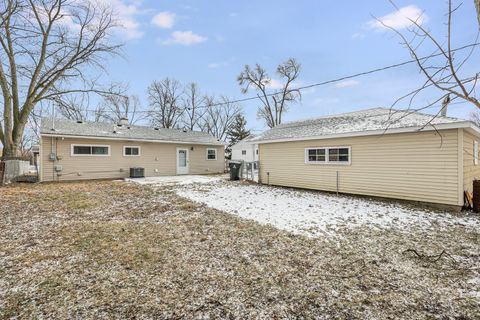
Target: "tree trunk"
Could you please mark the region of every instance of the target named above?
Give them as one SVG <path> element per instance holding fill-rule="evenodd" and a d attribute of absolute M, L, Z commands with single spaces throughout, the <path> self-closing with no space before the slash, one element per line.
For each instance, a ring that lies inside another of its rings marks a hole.
<path fill-rule="evenodd" d="M 18 144 L 14 143 L 7 145 L 4 146 L 2 157 L 3 160 L 7 160 L 13 158 L 18 157 L 19 153 L 18 152 Z"/>

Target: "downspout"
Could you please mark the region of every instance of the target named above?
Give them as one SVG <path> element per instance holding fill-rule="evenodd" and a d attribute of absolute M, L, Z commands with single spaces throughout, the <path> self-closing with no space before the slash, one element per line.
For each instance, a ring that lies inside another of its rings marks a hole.
<path fill-rule="evenodd" d="M 338 197 L 339 193 L 339 171 L 336 171 L 336 194 Z"/>
<path fill-rule="evenodd" d="M 52 181 L 55 181 L 55 161 L 53 158 L 52 163 Z M 51 150 L 49 157 L 54 153 L 54 148 L 53 146 L 54 142 L 54 138 L 52 135 L 51 140 L 51 148 L 50 152 Z"/>

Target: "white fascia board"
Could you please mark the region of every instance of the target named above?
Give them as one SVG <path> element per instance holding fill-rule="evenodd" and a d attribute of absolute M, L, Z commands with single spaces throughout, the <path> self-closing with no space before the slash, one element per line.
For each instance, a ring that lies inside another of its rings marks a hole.
<path fill-rule="evenodd" d="M 127 141 L 144 142 L 162 143 L 175 144 L 198 145 L 207 145 L 224 146 L 228 144 L 224 142 L 209 143 L 201 142 L 176 141 L 164 140 L 142 139 L 126 138 L 118 137 L 120 138 L 108 137 L 85 136 L 79 135 L 55 134 L 41 133 L 40 136 L 43 137 L 71 138 L 85 139 L 102 140 Z"/>
<path fill-rule="evenodd" d="M 464 121 L 460 122 L 449 123 L 434 125 L 435 126 L 430 125 L 426 127 L 421 126 L 413 127 L 401 128 L 370 130 L 353 132 L 334 134 L 318 136 L 313 136 L 293 138 L 276 139 L 268 140 L 259 140 L 254 142 L 258 144 L 262 144 L 284 142 L 302 141 L 309 140 L 319 140 L 339 138 L 344 138 L 366 136 L 381 135 L 386 134 L 407 133 L 414 132 L 435 131 L 452 129 L 465 128 L 470 130 L 474 132 L 478 135 L 480 135 L 480 128 L 474 124 L 470 121 Z"/>

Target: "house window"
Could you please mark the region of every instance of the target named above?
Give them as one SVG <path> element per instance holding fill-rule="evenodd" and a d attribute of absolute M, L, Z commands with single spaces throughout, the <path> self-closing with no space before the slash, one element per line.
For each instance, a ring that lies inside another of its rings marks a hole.
<path fill-rule="evenodd" d="M 320 147 L 318 148 L 309 148 L 305 149 L 305 162 L 312 164 L 350 164 L 350 155 L 351 147 Z"/>
<path fill-rule="evenodd" d="M 246 150 L 242 150 L 242 155 L 246 155 Z"/>
<path fill-rule="evenodd" d="M 207 160 L 216 160 L 217 158 L 217 149 L 207 149 Z"/>
<path fill-rule="evenodd" d="M 110 154 L 110 146 L 106 145 L 71 145 L 71 155 L 74 156 L 109 156 Z"/>
<path fill-rule="evenodd" d="M 477 165 L 478 165 L 479 150 L 478 145 L 478 141 L 474 141 L 474 151 L 473 149 L 474 157 L 474 164 Z"/>
<path fill-rule="evenodd" d="M 140 147 L 138 146 L 124 146 L 123 149 L 123 155 L 126 156 L 140 156 Z"/>
<path fill-rule="evenodd" d="M 258 149 L 256 149 L 256 155 L 258 155 Z"/>

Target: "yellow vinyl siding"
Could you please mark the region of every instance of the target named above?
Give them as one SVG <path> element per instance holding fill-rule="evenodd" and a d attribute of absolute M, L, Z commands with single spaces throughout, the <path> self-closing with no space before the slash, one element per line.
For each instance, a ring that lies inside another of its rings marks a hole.
<path fill-rule="evenodd" d="M 384 135 L 291 142 L 268 143 L 259 145 L 261 176 L 262 182 L 277 185 L 329 191 L 337 191 L 337 171 L 338 173 L 338 192 L 359 194 L 454 205 L 459 205 L 458 180 L 458 129 L 442 131 L 442 140 L 437 132 L 389 134 Z M 351 165 L 323 164 L 305 164 L 305 148 L 314 147 L 336 147 L 339 146 L 351 146 Z"/>
<path fill-rule="evenodd" d="M 144 167 L 146 176 L 176 175 L 176 147 L 189 149 L 189 174 L 197 174 L 220 173 L 224 172 L 223 147 L 217 145 L 217 161 L 206 160 L 206 149 L 212 147 L 201 145 L 171 144 L 167 143 L 121 141 L 93 139 L 71 138 L 53 138 L 53 149 L 57 145 L 57 155 L 62 159 L 54 162 L 49 160 L 49 155 L 52 151 L 51 145 L 52 137 L 42 137 L 41 150 L 41 173 L 42 181 L 90 179 L 107 179 L 129 177 L 129 167 Z M 110 156 L 71 156 L 71 144 L 102 145 L 110 145 Z M 141 146 L 141 156 L 123 156 L 123 146 Z M 60 176 L 54 175 L 54 165 L 61 165 L 63 169 Z"/>
<path fill-rule="evenodd" d="M 463 130 L 463 188 L 471 193 L 473 188 L 473 180 L 480 179 L 480 159 L 478 165 L 474 165 L 474 141 L 478 141 L 480 145 L 480 138 L 475 136 L 467 131 Z"/>

